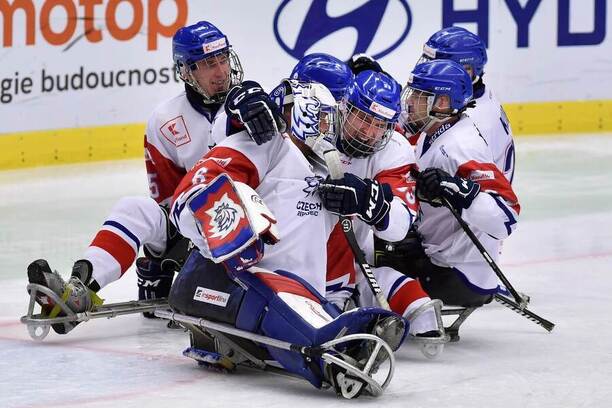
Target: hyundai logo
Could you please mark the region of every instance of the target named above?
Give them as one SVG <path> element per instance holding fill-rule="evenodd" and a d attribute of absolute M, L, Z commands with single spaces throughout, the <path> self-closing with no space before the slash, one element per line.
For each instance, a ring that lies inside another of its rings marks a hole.
<path fill-rule="evenodd" d="M 305 55 L 314 52 L 328 52 L 334 43 L 342 42 L 352 52 L 348 55 L 336 55 L 346 59 L 357 53 L 367 53 L 377 59 L 385 56 L 398 47 L 406 37 L 410 29 L 412 21 L 411 12 L 406 0 L 370 0 L 358 7 L 351 9 L 353 2 L 337 0 L 311 0 L 310 4 L 303 0 L 284 0 L 275 12 L 273 27 L 275 36 L 282 49 L 298 60 Z"/>

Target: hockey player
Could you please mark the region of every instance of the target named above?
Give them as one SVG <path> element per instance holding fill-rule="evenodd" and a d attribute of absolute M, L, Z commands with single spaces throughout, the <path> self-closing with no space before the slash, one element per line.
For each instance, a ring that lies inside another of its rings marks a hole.
<path fill-rule="evenodd" d="M 291 77 L 304 81 L 315 81 L 335 90 L 334 97 L 340 102 L 343 122 L 335 141 L 348 178 L 344 183 L 354 183 L 359 188 L 370 183 L 375 186 L 382 185 L 387 193 L 394 195 L 388 210 L 382 220 L 392 227 L 378 229 L 369 222 L 355 220 L 360 246 L 372 253 L 371 231 L 392 241 L 399 241 L 406 235 L 419 208 L 414 195 L 414 181 L 409 174 L 416 159 L 404 138 L 389 128 L 399 114 L 399 85 L 386 74 L 370 71 L 358 75 L 355 79 L 345 63 L 328 54 L 311 54 L 300 60 L 292 72 Z M 388 268 L 375 270 L 393 311 L 406 317 L 411 321 L 410 334 L 424 340 L 441 339 L 444 335 L 429 298 L 418 282 Z M 355 286 L 362 276 L 355 274 L 354 258 L 343 233 L 341 224 L 336 224 L 328 243 L 328 264 L 326 298 L 343 308 L 345 302 L 355 297 Z M 323 201 L 339 214 L 353 209 L 344 208 L 343 202 L 332 202 L 332 194 L 327 194 Z M 360 287 L 362 293 L 362 303 L 371 305 L 376 304 L 369 288 L 363 280 Z M 338 190 L 344 187 L 353 188 L 335 180 L 329 189 Z M 369 140 L 376 148 L 365 147 L 359 140 Z M 360 191 L 365 195 L 369 191 Z"/>
<path fill-rule="evenodd" d="M 225 130 L 215 135 L 212 131 L 213 119 L 226 108 L 233 120 L 231 125 L 239 129 L 246 128 L 250 137 L 258 144 L 265 142 L 278 133 L 278 125 L 284 125 L 275 118 L 275 105 L 257 83 L 250 81 L 241 82 L 243 74 L 241 65 L 226 36 L 211 23 L 203 21 L 177 30 L 173 38 L 173 57 L 178 74 L 185 84 L 185 91 L 158 106 L 149 119 L 145 139 L 145 154 L 151 197 L 127 197 L 118 201 L 81 259 L 75 262 L 71 277 L 67 283 L 58 273 L 52 272 L 46 260 L 36 260 L 28 266 L 29 281 L 49 288 L 61 295 L 68 307 L 75 312 L 90 310 L 100 299 L 94 294 L 105 286 L 121 277 L 134 262 L 142 245 L 147 256 L 136 260 L 140 299 L 167 297 L 175 271 L 179 268 L 186 256 L 188 243 L 168 221 L 167 210 L 173 191 L 186 172 L 218 141 L 226 136 Z M 36 298 L 49 318 L 63 315 L 48 297 L 41 294 Z M 51 326 L 62 335 L 72 329 L 76 324 L 64 323 Z M 224 105 L 228 90 L 231 101 Z"/>
<path fill-rule="evenodd" d="M 326 170 L 308 146 L 309 138 L 322 137 L 329 140 L 335 129 L 335 101 L 327 89 L 321 85 L 292 82 L 291 133 L 282 138 L 275 138 L 260 148 L 239 132 L 219 143 L 185 176 L 175 193 L 171 216 L 179 231 L 200 249 L 192 256 L 175 281 L 170 298 L 173 309 L 193 317 L 225 322 L 245 331 L 292 343 L 317 347 L 332 339 L 353 333 L 374 333 L 386 339 L 396 350 L 404 335 L 403 320 L 391 312 L 372 308 L 352 310 L 343 314 L 321 295 L 325 292 L 326 244 L 337 217 L 325 210 L 315 190 Z M 230 360 L 237 355 L 250 355 L 249 361 L 275 360 L 286 370 L 308 380 L 317 388 L 328 382 L 344 397 L 351 398 L 371 386 L 368 360 L 372 349 L 365 347 L 365 342 L 350 350 L 337 351 L 337 356 L 350 365 L 337 366 L 318 356 L 305 358 L 296 351 L 284 351 L 274 347 L 264 347 L 266 357 L 257 358 L 258 352 L 245 352 L 245 347 L 234 347 L 245 340 L 232 340 L 233 350 L 226 356 L 220 356 L 222 339 L 216 334 L 216 342 L 200 338 L 208 336 L 192 325 L 192 348 L 187 354 L 204 362 Z M 365 376 L 356 376 L 351 366 L 365 371 Z M 382 208 L 388 199 L 381 194 L 377 203 Z M 365 209 L 356 211 L 362 216 L 374 221 Z M 224 127 L 227 123 L 220 118 L 214 125 Z M 218 267 L 221 262 L 228 273 Z"/>
<path fill-rule="evenodd" d="M 402 97 L 407 124 L 413 133 L 420 135 L 416 146 L 417 164 L 421 171 L 417 178 L 417 195 L 421 204 L 421 213 L 416 223 L 424 254 L 418 256 L 418 249 L 412 254 L 400 250 L 387 255 L 390 259 L 397 256 L 393 264 L 410 276 L 418 278 L 431 298 L 441 299 L 445 304 L 469 307 L 480 306 L 491 301 L 493 295 L 501 289 L 497 277 L 482 257 L 445 205 L 454 207 L 472 228 L 475 235 L 494 259 L 498 256 L 499 244 L 515 229 L 520 209 L 519 203 L 510 183 L 495 164 L 490 148 L 471 118 L 464 113 L 472 100 L 473 92 L 470 77 L 461 65 L 449 60 L 435 60 L 418 64 L 411 73 Z"/>
<path fill-rule="evenodd" d="M 379 238 L 391 242 L 400 241 L 406 236 L 416 216 L 418 205 L 414 195 L 415 180 L 410 176 L 415 164 L 414 154 L 407 140 L 393 130 L 399 113 L 400 86 L 394 79 L 385 74 L 372 71 L 363 71 L 356 76 L 340 106 L 340 131 L 336 143 L 346 175 L 340 180 L 328 179 L 318 187 L 325 208 L 336 214 L 359 217 L 354 222 L 357 241 L 366 253 L 373 253 L 371 232 Z M 444 334 L 433 303 L 417 281 L 387 267 L 374 268 L 374 273 L 393 311 L 406 317 L 410 322 L 410 335 L 421 340 L 442 340 Z M 338 302 L 349 295 L 356 279 L 354 261 L 341 230 L 337 229 L 328 251 L 332 260 L 328 275 L 327 297 Z M 376 304 L 372 291 L 364 280 L 360 279 L 359 290 L 362 304 Z M 367 206 L 366 215 L 360 214 L 359 209 Z"/>
<path fill-rule="evenodd" d="M 437 59 L 446 59 L 454 61 L 462 65 L 471 77 L 473 86 L 473 97 L 475 101 L 475 107 L 466 112 L 472 118 L 493 153 L 494 162 L 507 179 L 512 183 L 514 174 L 515 160 L 515 153 L 512 130 L 507 115 L 491 89 L 483 83 L 484 69 L 487 62 L 487 53 L 485 45 L 477 35 L 461 27 L 447 27 L 433 34 L 423 47 L 423 54 L 419 62 Z"/>

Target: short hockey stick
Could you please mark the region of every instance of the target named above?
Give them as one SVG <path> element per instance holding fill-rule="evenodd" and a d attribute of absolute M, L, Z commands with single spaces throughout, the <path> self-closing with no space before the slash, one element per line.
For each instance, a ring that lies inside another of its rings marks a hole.
<path fill-rule="evenodd" d="M 552 331 L 555 326 L 555 324 L 543 318 L 532 312 L 526 308 L 522 308 L 516 303 L 510 299 L 500 294 L 496 294 L 494 298 L 499 303 L 532 321 L 541 326 L 548 331 Z"/>
<path fill-rule="evenodd" d="M 446 198 L 442 198 L 442 201 L 445 207 L 449 209 L 466 234 L 479 251 L 487 263 L 517 302 L 518 306 L 522 311 L 527 305 L 527 301 L 520 295 L 509 281 L 478 239 L 471 229 L 458 212 L 450 203 Z"/>
<path fill-rule="evenodd" d="M 356 239 L 352 221 L 349 217 L 340 216 L 340 221 L 343 231 L 361 271 L 366 279 L 370 288 L 375 296 L 380 306 L 384 309 L 391 310 L 387 300 L 374 275 L 370 266 L 366 260 L 364 255 Z M 341 179 L 344 174 L 338 152 L 336 149 L 331 149 L 324 152 L 323 154 L 330 176 L 334 179 Z"/>
<path fill-rule="evenodd" d="M 462 218 L 456 209 L 443 197 L 443 203 L 451 212 L 464 231 L 479 251 L 485 260 L 515 299 L 515 302 L 499 294 L 495 295 L 494 299 L 498 302 L 510 309 L 524 316 L 545 328 L 549 333 L 554 328 L 554 324 L 551 322 L 526 309 L 527 304 L 527 300 L 522 297 L 511 284 L 498 266 L 467 224 Z"/>
<path fill-rule="evenodd" d="M 526 309 L 528 300 L 522 297 L 511 284 L 475 235 L 467 223 L 462 218 L 458 212 L 450 203 L 447 199 L 442 198 L 442 204 L 449 209 L 466 234 L 479 251 L 485 260 L 508 290 L 517 302 L 498 294 L 494 296 L 494 299 L 506 307 L 524 316 L 545 328 L 548 331 L 552 331 L 555 325 L 551 322 Z M 418 177 L 418 171 L 412 170 L 413 177 Z"/>
<path fill-rule="evenodd" d="M 528 302 L 517 292 L 498 266 L 497 265 L 467 224 L 462 218 L 458 211 L 454 208 L 446 198 L 441 197 L 441 204 L 445 206 L 452 214 L 466 234 L 479 251 L 487 263 L 493 270 L 498 277 L 514 298 L 518 304 L 520 309 L 524 309 Z M 417 178 L 420 172 L 412 168 L 411 173 L 413 177 Z"/>

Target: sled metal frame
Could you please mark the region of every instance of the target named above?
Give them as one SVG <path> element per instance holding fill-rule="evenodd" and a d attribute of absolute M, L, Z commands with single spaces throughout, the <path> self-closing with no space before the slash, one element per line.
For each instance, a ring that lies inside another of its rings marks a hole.
<path fill-rule="evenodd" d="M 449 337 L 449 342 L 457 342 L 460 340 L 459 331 L 460 326 L 464 323 L 467 318 L 479 307 L 452 307 L 448 308 L 442 309 L 441 314 L 443 316 L 457 316 L 455 320 L 449 326 L 445 327 L 445 332 Z"/>
<path fill-rule="evenodd" d="M 147 300 L 136 300 L 124 302 L 112 303 L 94 307 L 91 311 L 76 313 L 70 309 L 60 297 L 50 289 L 39 284 L 28 284 L 27 289 L 30 294 L 30 299 L 27 314 L 20 318 L 21 323 L 26 325 L 31 338 L 37 341 L 41 341 L 46 337 L 49 332 L 51 325 L 55 324 L 75 322 L 82 322 L 100 318 L 111 318 L 122 315 L 146 312 L 153 312 L 159 309 L 170 309 L 166 298 Z M 60 307 L 65 316 L 52 318 L 47 317 L 41 313 L 35 314 L 34 309 L 36 305 L 36 294 L 42 293 L 52 299 L 54 303 Z"/>
<path fill-rule="evenodd" d="M 385 341 L 374 335 L 365 333 L 342 336 L 324 343 L 319 346 L 305 346 L 291 343 L 250 332 L 236 328 L 227 324 L 214 322 L 201 318 L 190 316 L 167 310 L 157 309 L 154 314 L 158 317 L 194 326 L 214 335 L 219 333 L 238 337 L 280 349 L 296 352 L 302 355 L 307 359 L 314 358 L 320 358 L 328 364 L 334 364 L 342 368 L 365 383 L 366 391 L 371 395 L 376 397 L 381 395 L 392 379 L 395 367 L 395 360 L 392 349 Z M 338 353 L 333 347 L 347 342 L 364 340 L 374 342 L 374 348 L 363 368 L 359 369 L 327 351 Z M 369 375 L 376 372 L 376 358 L 380 352 L 384 352 L 388 355 L 389 368 L 386 376 L 382 384 Z M 267 370 L 277 373 L 284 371 L 257 358 L 253 361 L 248 359 L 251 367 Z M 235 343 L 240 353 L 247 358 L 250 354 Z M 292 377 L 296 377 L 289 373 L 283 372 Z M 263 362 L 266 367 L 261 367 Z"/>

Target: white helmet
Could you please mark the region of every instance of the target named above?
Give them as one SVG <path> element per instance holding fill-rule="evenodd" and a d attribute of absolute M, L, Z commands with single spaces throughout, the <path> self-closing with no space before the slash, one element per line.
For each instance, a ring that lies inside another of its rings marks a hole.
<path fill-rule="evenodd" d="M 337 119 L 338 121 L 337 103 L 330 91 L 324 85 L 317 83 L 312 83 L 300 82 L 296 80 L 288 80 L 287 82 L 291 88 L 291 93 L 293 97 L 293 106 L 291 112 L 291 133 L 297 139 L 303 142 L 312 149 L 315 154 L 321 158 L 324 151 L 333 148 L 337 135 L 339 129 Z"/>

